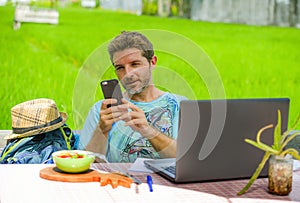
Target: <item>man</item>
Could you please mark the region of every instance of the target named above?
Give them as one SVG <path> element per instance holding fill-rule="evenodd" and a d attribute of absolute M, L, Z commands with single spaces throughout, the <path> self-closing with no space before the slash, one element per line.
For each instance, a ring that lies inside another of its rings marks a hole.
<path fill-rule="evenodd" d="M 152 72 L 157 62 L 157 58 L 154 54 L 152 43 L 143 35 L 137 32 L 123 32 L 113 39 L 108 46 L 108 51 L 117 76 L 125 90 L 123 94 L 122 105 L 107 107 L 108 104 L 113 104 L 117 103 L 117 99 L 105 99 L 98 102 L 93 106 L 89 113 L 81 134 L 81 148 L 106 155 L 107 160 L 111 162 L 134 162 L 138 157 L 151 158 L 158 158 L 175 157 L 176 153 L 176 142 L 178 126 L 179 103 L 184 97 L 164 92 L 155 87 L 152 80 Z"/>

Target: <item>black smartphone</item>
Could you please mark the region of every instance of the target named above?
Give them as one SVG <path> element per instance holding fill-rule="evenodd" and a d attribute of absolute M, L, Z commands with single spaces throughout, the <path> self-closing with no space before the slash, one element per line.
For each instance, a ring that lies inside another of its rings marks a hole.
<path fill-rule="evenodd" d="M 111 80 L 107 80 L 101 81 L 100 85 L 102 89 L 103 94 L 105 99 L 114 98 L 118 100 L 117 104 L 112 104 L 115 105 L 113 106 L 122 104 L 121 99 L 123 98 L 121 90 L 119 83 L 117 79 L 109 79 Z M 109 107 L 112 105 L 110 104 L 106 106 Z"/>

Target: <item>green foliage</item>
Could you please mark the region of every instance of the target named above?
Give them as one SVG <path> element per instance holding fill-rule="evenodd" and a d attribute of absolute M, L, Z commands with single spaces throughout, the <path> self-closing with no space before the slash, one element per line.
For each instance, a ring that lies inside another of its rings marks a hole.
<path fill-rule="evenodd" d="M 182 0 L 172 0 L 171 2 L 171 6 L 170 10 L 171 12 L 171 16 L 183 17 L 184 15 L 184 10 L 183 5 L 185 4 L 189 4 L 190 3 L 186 1 L 184 4 L 184 1 Z"/>
<path fill-rule="evenodd" d="M 300 132 L 290 133 L 294 131 L 294 129 L 293 129 L 285 131 L 282 135 L 281 130 L 281 113 L 279 109 L 278 112 L 278 117 L 277 124 L 275 127 L 273 137 L 273 145 L 269 146 L 260 141 L 260 138 L 263 131 L 269 128 L 271 128 L 274 126 L 272 124 L 264 127 L 257 132 L 257 137 L 256 142 L 252 140 L 248 139 L 245 139 L 245 143 L 246 142 L 260 149 L 265 151 L 265 154 L 261 162 L 256 170 L 247 184 L 237 195 L 241 195 L 245 193 L 250 187 L 259 175 L 265 164 L 271 155 L 274 155 L 284 157 L 288 154 L 292 155 L 295 158 L 300 160 L 300 157 L 298 151 L 293 148 L 289 148 L 285 149 L 285 148 L 289 142 L 293 140 L 296 136 L 300 135 Z M 299 116 L 296 121 L 296 123 L 292 126 L 297 126 L 297 125 L 300 120 L 300 114 Z"/>
<path fill-rule="evenodd" d="M 171 6 L 171 15 L 174 16 L 179 16 L 178 6 L 177 6 L 173 4 Z"/>
<path fill-rule="evenodd" d="M 263 131 L 269 128 L 272 128 L 273 126 L 272 124 L 260 129 L 257 135 L 257 139 L 256 142 L 252 140 L 248 139 L 245 139 L 245 143 L 246 142 L 273 155 L 276 155 L 284 157 L 286 154 L 290 154 L 294 156 L 295 158 L 300 159 L 300 157 L 298 154 L 298 152 L 294 153 L 294 150 L 288 149 L 285 150 L 286 145 L 293 139 L 298 135 L 300 134 L 300 132 L 298 132 L 291 134 L 291 133 L 294 129 L 289 130 L 281 134 L 281 113 L 279 109 L 278 112 L 278 121 L 276 126 L 275 126 L 273 138 L 273 145 L 269 146 L 260 141 L 260 138 Z M 297 123 L 300 119 L 298 118 Z"/>
<path fill-rule="evenodd" d="M 146 15 L 157 15 L 158 8 L 157 4 L 157 0 L 143 0 L 143 6 L 142 13 Z"/>
<path fill-rule="evenodd" d="M 56 0 L 30 0 L 29 5 L 32 7 L 30 8 L 39 9 L 52 9 L 57 7 L 58 5 L 58 1 Z M 15 4 L 24 4 L 22 3 L 18 3 L 18 2 Z"/>

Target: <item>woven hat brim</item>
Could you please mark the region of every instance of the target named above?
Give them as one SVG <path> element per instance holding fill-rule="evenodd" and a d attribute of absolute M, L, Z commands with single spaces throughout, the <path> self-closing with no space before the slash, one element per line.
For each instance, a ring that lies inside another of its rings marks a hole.
<path fill-rule="evenodd" d="M 44 133 L 49 132 L 56 129 L 60 127 L 65 123 L 68 117 L 67 113 L 61 112 L 60 113 L 62 119 L 63 120 L 58 123 L 54 124 L 53 125 L 41 128 L 26 132 L 27 133 L 19 134 L 12 133 L 3 137 L 5 138 L 3 139 L 11 139 L 22 138 L 31 136 Z"/>

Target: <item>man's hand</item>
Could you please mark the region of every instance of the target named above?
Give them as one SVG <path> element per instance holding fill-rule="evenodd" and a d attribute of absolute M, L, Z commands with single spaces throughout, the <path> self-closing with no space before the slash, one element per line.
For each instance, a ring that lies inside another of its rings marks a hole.
<path fill-rule="evenodd" d="M 99 127 L 103 134 L 107 137 L 108 133 L 111 129 L 114 122 L 118 121 L 120 116 L 127 113 L 128 111 L 128 109 L 120 108 L 117 107 L 119 106 L 115 106 L 107 107 L 108 104 L 116 104 L 118 100 L 114 99 L 105 99 L 104 101 L 103 99 L 102 105 L 100 110 L 100 114 Z"/>
<path fill-rule="evenodd" d="M 118 113 L 122 112 L 121 115 L 117 114 L 116 115 L 116 119 L 125 121 L 125 126 L 130 126 L 133 130 L 138 132 L 143 136 L 147 138 L 151 138 L 154 135 L 155 131 L 148 123 L 143 110 L 139 108 L 135 105 L 130 102 L 129 102 L 124 99 L 122 99 L 122 105 L 117 106 L 118 110 L 119 109 Z M 130 111 L 127 110 L 130 109 Z"/>

